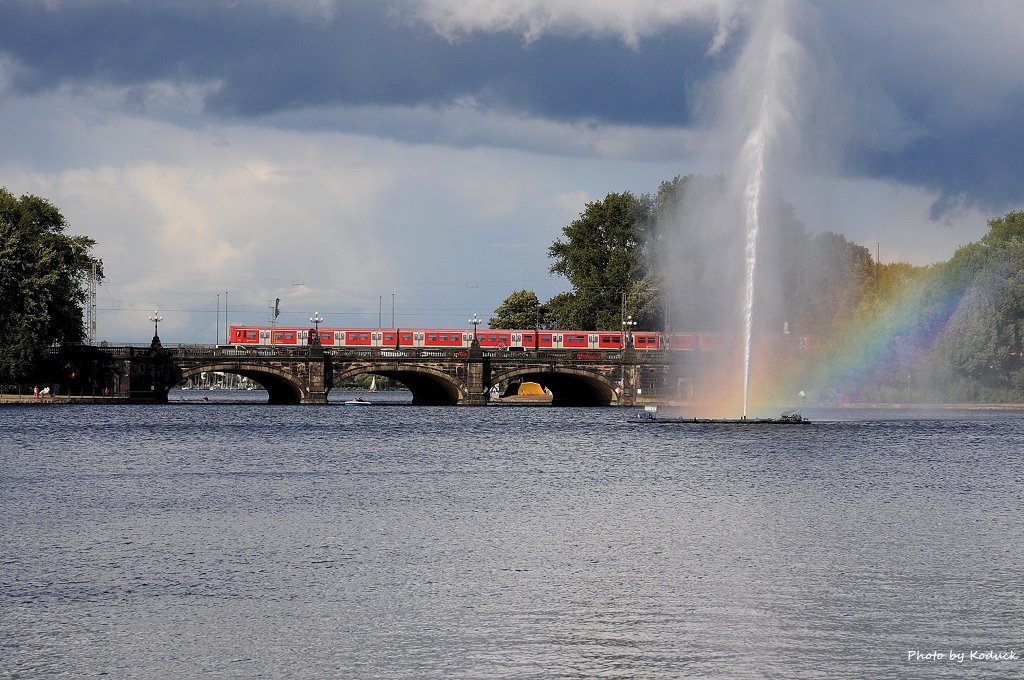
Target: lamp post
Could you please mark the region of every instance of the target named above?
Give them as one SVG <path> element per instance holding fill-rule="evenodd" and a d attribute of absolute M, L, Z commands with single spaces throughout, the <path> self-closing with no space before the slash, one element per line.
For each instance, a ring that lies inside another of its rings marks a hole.
<path fill-rule="evenodd" d="M 313 345 L 320 346 L 319 323 L 322 323 L 325 319 L 316 311 L 309 321 L 314 324 L 314 330 L 312 337 L 308 338 L 308 345 L 313 346 Z"/>
<path fill-rule="evenodd" d="M 474 346 L 478 346 L 478 339 L 477 330 L 478 326 L 482 321 L 475 312 L 473 317 L 467 321 L 474 326 L 473 344 Z"/>
<path fill-rule="evenodd" d="M 622 351 L 620 355 L 620 382 L 617 391 L 620 400 L 626 395 L 627 391 L 626 371 L 625 369 L 626 357 L 629 347 L 630 336 L 632 329 L 637 323 L 630 315 L 622 321 L 623 330 L 622 335 Z"/>
<path fill-rule="evenodd" d="M 623 331 L 622 341 L 624 351 L 629 345 L 629 340 L 632 330 L 638 323 L 632 319 L 634 318 L 630 315 L 626 319 L 622 321 Z"/>

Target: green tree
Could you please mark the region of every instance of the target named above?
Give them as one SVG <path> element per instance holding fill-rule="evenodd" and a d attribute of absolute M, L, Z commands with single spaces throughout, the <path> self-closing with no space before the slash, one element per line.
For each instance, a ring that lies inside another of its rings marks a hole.
<path fill-rule="evenodd" d="M 971 380 L 981 387 L 1006 387 L 1012 382 L 1020 382 L 1014 376 L 1024 370 L 1021 364 L 1021 352 L 1024 341 L 1024 238 L 994 239 L 991 231 L 981 242 L 989 247 L 980 269 L 974 272 L 966 289 L 956 299 L 956 307 L 951 313 L 939 339 L 937 355 L 960 376 Z M 1006 224 L 1001 219 L 989 223 L 996 223 L 998 228 Z"/>
<path fill-rule="evenodd" d="M 68 223 L 55 206 L 45 199 L 30 194 L 17 198 L 4 188 L 0 188 L 0 380 L 17 381 L 31 377 L 45 348 L 51 344 L 82 342 L 84 335 L 82 312 L 85 301 L 84 281 L 94 262 L 102 279 L 102 263 L 89 254 L 95 241 L 83 236 L 68 236 L 63 233 Z"/>
<path fill-rule="evenodd" d="M 980 240 L 985 246 L 994 247 L 1007 244 L 1013 241 L 1024 241 L 1024 211 L 1017 211 L 1008 213 L 1000 218 L 988 220 L 989 232 Z"/>
<path fill-rule="evenodd" d="M 791 243 L 791 251 L 787 255 L 789 280 L 784 281 L 785 307 L 796 328 L 806 333 L 826 337 L 839 336 L 848 331 L 848 324 L 853 319 L 868 293 L 874 289 L 875 267 L 868 248 L 851 243 L 841 235 L 826 231 L 802 242 Z"/>
<path fill-rule="evenodd" d="M 505 300 L 495 311 L 495 315 L 488 320 L 489 328 L 518 329 L 547 328 L 546 310 L 539 300 L 535 292 L 523 289 L 510 294 Z"/>
<path fill-rule="evenodd" d="M 556 240 L 547 253 L 554 262 L 550 268 L 551 273 L 565 276 L 573 287 L 573 293 L 558 295 L 547 304 L 559 327 L 587 330 L 604 330 L 620 328 L 623 307 L 628 306 L 627 314 L 633 314 L 632 304 L 624 305 L 624 297 L 648 274 L 644 251 L 651 214 L 651 200 L 648 196 L 637 197 L 629 192 L 608 194 L 604 200 L 587 203 L 579 218 L 563 229 L 564 240 Z"/>

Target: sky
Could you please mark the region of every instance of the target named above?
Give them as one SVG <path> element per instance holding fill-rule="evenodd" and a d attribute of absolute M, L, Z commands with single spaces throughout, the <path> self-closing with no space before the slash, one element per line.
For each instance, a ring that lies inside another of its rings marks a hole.
<path fill-rule="evenodd" d="M 675 175 L 726 173 L 721 130 L 745 123 L 735 111 L 745 90 L 737 73 L 754 18 L 768 3 L 785 6 L 805 60 L 786 93 L 798 112 L 786 141 L 790 157 L 781 190 L 810 232 L 835 231 L 879 254 L 883 262 L 937 263 L 987 231 L 986 221 L 1024 206 L 1024 43 L 1017 34 L 1024 23 L 1024 4 L 1015 0 L 860 0 L 630 0 L 0 0 L 0 184 L 16 195 L 37 194 L 56 203 L 69 222 L 68 233 L 93 237 L 106 274 L 97 294 L 97 341 L 148 343 L 153 310 L 161 311 L 160 339 L 170 344 L 223 340 L 225 323 L 267 324 L 272 301 L 280 298 L 281 324 L 305 327 L 317 311 L 329 326 L 466 328 L 474 312 L 487 319 L 511 292 L 526 288 L 545 300 L 570 287 L 549 273 L 548 247 L 587 206 L 611 192 L 651 193 Z"/>

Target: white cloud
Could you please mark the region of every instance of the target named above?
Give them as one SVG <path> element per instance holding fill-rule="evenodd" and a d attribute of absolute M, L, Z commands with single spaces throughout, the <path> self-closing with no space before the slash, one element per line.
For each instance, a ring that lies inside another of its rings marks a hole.
<path fill-rule="evenodd" d="M 529 121 L 474 113 L 493 127 L 540 140 L 576 135 L 578 156 L 527 152 L 477 145 L 462 147 L 405 143 L 365 135 L 241 125 L 197 125 L 184 102 L 186 126 L 117 110 L 117 93 L 77 91 L 7 101 L 0 109 L 0 126 L 20 132 L 0 162 L 4 185 L 15 194 L 34 193 L 52 200 L 68 218 L 71 231 L 96 239 L 95 254 L 104 260 L 107 277 L 99 292 L 99 338 L 115 342 L 146 342 L 152 309 L 162 311 L 161 335 L 165 342 L 212 342 L 218 331 L 217 308 L 229 296 L 231 322 L 265 323 L 267 301 L 281 297 L 285 323 L 302 324 L 316 310 L 338 325 L 376 325 L 380 305 L 390 307 L 390 293 L 396 293 L 397 322 L 415 325 L 461 325 L 474 310 L 485 315 L 515 289 L 531 288 L 544 299 L 564 289 L 564 282 L 548 275 L 547 247 L 582 209 L 586 197 L 624 190 L 649 191 L 680 170 L 673 160 L 604 160 L 582 150 L 602 137 L 599 126 L 580 129 L 537 121 L 538 134 Z M 645 136 L 649 130 L 611 130 L 608 137 Z M 452 123 L 465 112 L 424 112 Z M 382 111 L 383 115 L 415 121 L 414 111 Z"/>
<path fill-rule="evenodd" d="M 589 0 L 412 0 L 413 12 L 441 35 L 453 41 L 473 32 L 511 32 L 521 34 L 526 42 L 532 42 L 549 33 L 572 36 L 616 37 L 634 48 L 638 47 L 641 39 L 662 33 L 666 28 L 696 21 L 715 25 L 715 34 L 708 48 L 711 53 L 722 48 L 733 25 L 740 0 Z"/>
<path fill-rule="evenodd" d="M 931 205 L 939 198 L 936 193 L 919 187 L 865 178 L 828 178 L 817 176 L 795 179 L 788 188 L 798 216 L 812 232 L 830 231 L 841 234 L 851 241 L 867 247 L 874 255 L 877 247 L 883 262 L 908 262 L 915 265 L 926 265 L 948 260 L 958 247 L 977 240 L 987 232 L 987 221 L 998 215 L 987 214 L 976 208 L 966 208 L 940 221 L 930 218 Z"/>

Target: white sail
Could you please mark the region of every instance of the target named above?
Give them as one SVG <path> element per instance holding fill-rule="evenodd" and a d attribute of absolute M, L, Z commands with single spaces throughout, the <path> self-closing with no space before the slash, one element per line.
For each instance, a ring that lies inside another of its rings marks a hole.
<path fill-rule="evenodd" d="M 368 391 L 371 392 L 375 392 L 377 391 L 376 380 L 375 374 L 372 378 L 370 386 Z"/>

